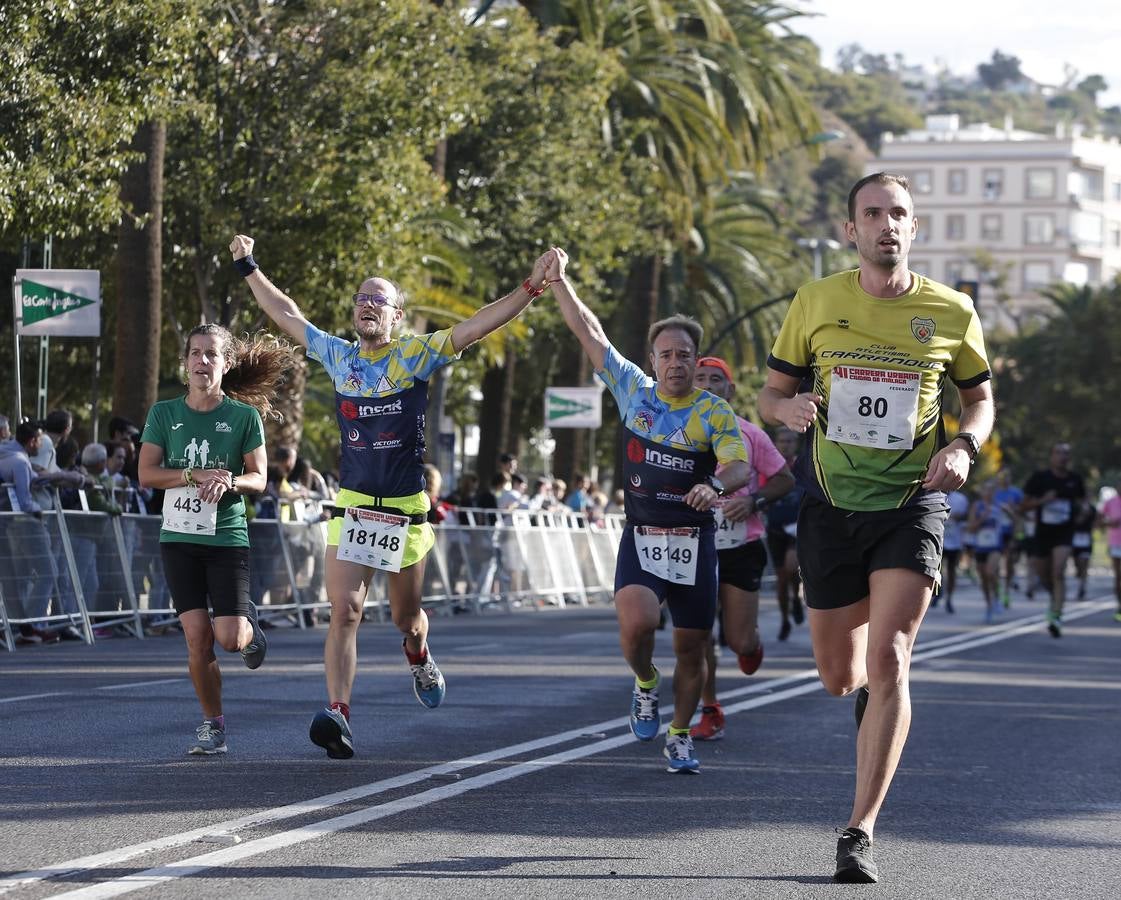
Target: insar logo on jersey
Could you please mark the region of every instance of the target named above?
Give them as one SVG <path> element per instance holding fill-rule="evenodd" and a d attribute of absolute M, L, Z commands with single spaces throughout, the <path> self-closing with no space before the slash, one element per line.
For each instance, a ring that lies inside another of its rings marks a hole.
<path fill-rule="evenodd" d="M 648 464 L 673 470 L 689 472 L 693 471 L 695 466 L 695 460 L 681 457 L 650 448 L 646 450 L 645 459 Z"/>

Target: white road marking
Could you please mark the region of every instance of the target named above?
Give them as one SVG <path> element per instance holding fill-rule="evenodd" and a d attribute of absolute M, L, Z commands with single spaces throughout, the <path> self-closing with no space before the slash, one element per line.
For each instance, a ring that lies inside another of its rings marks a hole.
<path fill-rule="evenodd" d="M 178 678 L 165 679 L 145 682 L 104 686 L 95 688 L 95 690 L 107 691 L 128 690 L 158 685 L 186 682 L 188 679 Z"/>
<path fill-rule="evenodd" d="M 100 898 L 113 897 L 351 828 L 560 764 L 634 743 L 630 732 L 457 781 L 342 816 L 276 834 L 57 895 L 66 898 Z M 629 717 L 620 718 L 568 731 L 331 794 L 147 842 L 84 857 L 0 879 L 0 895 L 21 886 L 64 875 L 73 875 L 122 862 L 151 851 L 182 846 L 191 842 L 313 812 L 429 779 L 567 742 L 628 725 Z M 913 663 L 1006 640 L 1038 629 L 1046 618 L 1039 613 L 994 627 L 980 635 L 973 632 L 936 640 L 916 646 Z M 725 692 L 725 699 L 766 692 L 764 696 L 724 706 L 727 714 L 745 711 L 821 690 L 815 669 Z M 1114 607 L 1112 601 L 1086 601 L 1068 606 L 1063 621 L 1074 621 Z"/>

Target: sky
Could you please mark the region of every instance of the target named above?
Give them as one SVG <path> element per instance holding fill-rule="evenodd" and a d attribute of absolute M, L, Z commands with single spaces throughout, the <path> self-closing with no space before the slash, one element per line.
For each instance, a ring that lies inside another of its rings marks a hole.
<path fill-rule="evenodd" d="M 837 49 L 847 44 L 858 43 L 867 51 L 892 57 L 898 51 L 908 64 L 921 64 L 934 69 L 939 60 L 956 74 L 974 73 L 979 62 L 990 61 L 994 49 L 1021 59 L 1021 72 L 1044 84 L 1061 84 L 1064 80 L 1064 64 L 1074 65 L 1082 77 L 1099 73 L 1110 86 L 1098 99 L 1101 106 L 1121 105 L 1121 4 L 1114 0 L 1084 0 L 1074 3 L 1061 3 L 1054 0 L 894 0 L 791 0 L 791 5 L 820 15 L 816 18 L 802 17 L 792 21 L 792 29 L 810 37 L 821 49 L 821 62 L 834 69 Z"/>

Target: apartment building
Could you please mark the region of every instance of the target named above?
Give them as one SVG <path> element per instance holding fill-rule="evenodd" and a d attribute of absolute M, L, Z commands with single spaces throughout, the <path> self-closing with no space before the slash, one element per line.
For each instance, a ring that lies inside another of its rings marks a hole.
<path fill-rule="evenodd" d="M 988 250 L 997 266 L 1007 266 L 1008 309 L 1019 318 L 1039 312 L 1047 303 L 1038 292 L 1051 283 L 1098 284 L 1111 280 L 1121 272 L 1121 142 L 1084 136 L 1078 127 L 1049 136 L 1017 130 L 1008 122 L 1003 130 L 986 124 L 961 126 L 957 115 L 928 116 L 925 128 L 902 135 L 884 134 L 880 156 L 867 164 L 866 171 L 898 172 L 910 178 L 918 215 L 918 233 L 911 252 L 911 268 L 952 286 L 961 280 L 981 282 L 978 308 L 987 327 L 1009 326 L 1011 321 L 994 302 L 989 272 L 979 271 L 973 259 L 978 250 Z"/>

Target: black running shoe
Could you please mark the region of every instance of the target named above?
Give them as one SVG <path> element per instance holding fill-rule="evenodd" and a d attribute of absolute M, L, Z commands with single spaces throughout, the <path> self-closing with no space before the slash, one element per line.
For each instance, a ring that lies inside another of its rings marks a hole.
<path fill-rule="evenodd" d="M 253 630 L 253 636 L 250 643 L 240 651 L 241 655 L 246 666 L 250 669 L 257 669 L 264 661 L 267 650 L 267 641 L 259 622 L 257 609 L 254 603 L 250 602 L 249 607 L 248 620 Z"/>
<path fill-rule="evenodd" d="M 869 695 L 867 687 L 860 687 L 856 693 L 856 698 L 854 710 L 855 719 L 858 731 L 860 728 L 867 704 Z"/>
<path fill-rule="evenodd" d="M 309 735 L 312 742 L 326 750 L 329 758 L 336 759 L 347 759 L 353 757 L 354 753 L 352 733 L 348 722 L 341 711 L 327 707 L 316 714 L 310 726 Z"/>
<path fill-rule="evenodd" d="M 791 625 L 789 621 L 784 619 L 781 624 L 780 630 L 778 634 L 778 641 L 785 641 L 788 639 L 791 632 Z"/>
<path fill-rule="evenodd" d="M 841 883 L 876 883 L 878 879 L 878 869 L 873 859 L 872 846 L 872 838 L 862 830 L 857 828 L 847 828 L 842 831 L 837 844 L 836 858 L 837 866 L 833 881 Z"/>
<path fill-rule="evenodd" d="M 803 624 L 805 616 L 802 601 L 796 596 L 793 601 L 791 613 L 795 624 L 799 625 Z"/>

